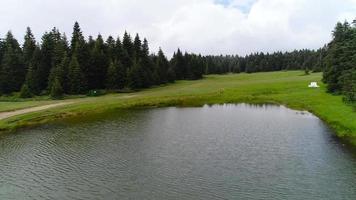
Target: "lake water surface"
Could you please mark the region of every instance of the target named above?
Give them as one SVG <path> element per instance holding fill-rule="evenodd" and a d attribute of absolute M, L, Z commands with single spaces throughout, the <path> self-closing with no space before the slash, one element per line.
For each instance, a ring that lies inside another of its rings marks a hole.
<path fill-rule="evenodd" d="M 0 141 L 0 199 L 183 199 L 331 199 L 356 199 L 356 152 L 347 148 L 332 135 L 332 131 L 313 115 L 291 110 L 281 106 L 255 106 L 244 104 L 238 105 L 227 105 L 205 106 L 201 108 L 167 108 L 120 111 L 105 117 L 101 116 L 94 119 L 80 119 L 48 125 L 1 136 Z"/>

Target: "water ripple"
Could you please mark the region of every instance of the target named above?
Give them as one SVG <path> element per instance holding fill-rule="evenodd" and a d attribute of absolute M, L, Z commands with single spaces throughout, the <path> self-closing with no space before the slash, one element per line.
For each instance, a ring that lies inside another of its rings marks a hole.
<path fill-rule="evenodd" d="M 197 108 L 166 108 L 149 110 L 123 111 L 104 117 L 83 119 L 62 123 L 49 125 L 4 136 L 0 140 L 0 199 L 150 199 L 292 199 L 356 199 L 356 157 L 354 152 L 348 150 L 332 137 L 332 133 L 320 120 L 309 113 L 298 112 L 277 106 L 250 106 L 246 104 L 225 105 Z"/>

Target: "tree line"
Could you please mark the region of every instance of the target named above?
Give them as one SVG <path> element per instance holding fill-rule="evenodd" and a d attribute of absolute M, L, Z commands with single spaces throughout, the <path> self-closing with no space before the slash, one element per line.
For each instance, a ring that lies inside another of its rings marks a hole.
<path fill-rule="evenodd" d="M 345 100 L 349 101 L 354 102 L 356 101 L 356 20 L 352 24 L 346 21 L 343 23 L 338 22 L 333 32 L 333 38 L 331 42 L 327 45 L 327 54 L 324 60 L 325 64 L 325 68 L 323 76 L 323 81 L 327 84 L 327 88 L 329 92 L 341 94 L 345 94 Z"/>
<path fill-rule="evenodd" d="M 325 53 L 325 49 L 313 50 L 303 49 L 305 50 L 295 50 L 291 52 L 259 53 L 255 53 L 245 56 L 232 55 L 222 56 L 224 55 L 216 56 L 205 56 L 206 65 L 204 73 L 209 74 L 238 73 L 243 72 L 249 73 L 260 72 L 276 71 L 285 70 L 302 70 L 309 71 L 318 72 L 322 71 L 323 67 L 323 58 Z"/>
<path fill-rule="evenodd" d="M 9 31 L 4 39 L 0 39 L 0 95 L 6 95 L 20 91 L 20 97 L 31 97 L 35 95 L 49 95 L 55 98 L 60 98 L 65 94 L 85 94 L 91 91 L 102 89 L 116 91 L 128 89 L 139 89 L 172 82 L 176 80 L 193 80 L 202 78 L 204 74 L 247 73 L 289 70 L 304 70 L 308 75 L 309 71 L 318 72 L 323 72 L 323 80 L 326 84 L 329 92 L 345 94 L 347 101 L 355 101 L 356 97 L 356 55 L 356 22 L 350 24 L 346 22 L 337 24 L 333 33 L 332 42 L 317 50 L 302 49 L 289 52 L 262 53 L 255 53 L 244 56 L 233 55 L 205 56 L 183 52 L 179 48 L 169 61 L 160 48 L 157 54 L 150 53 L 147 39 L 141 40 L 137 33 L 133 39 L 126 31 L 122 38 L 109 36 L 106 40 L 99 34 L 95 39 L 91 36 L 86 40 L 77 21 L 74 25 L 71 40 L 67 39 L 66 35 L 55 28 L 43 35 L 39 44 L 35 39 L 30 28 L 27 28 L 22 47 Z"/>
<path fill-rule="evenodd" d="M 250 54 L 244 57 L 236 56 L 206 56 L 207 66 L 204 73 L 216 73 L 218 74 L 230 72 L 234 73 L 245 72 L 249 73 L 265 71 L 294 70 L 305 70 L 307 75 L 309 71 L 318 72 L 323 72 L 323 81 L 327 86 L 327 92 L 345 95 L 344 100 L 348 102 L 356 102 L 356 19 L 351 23 L 345 21 L 344 23 L 338 22 L 332 34 L 333 38 L 327 45 L 317 50 L 311 50 L 307 49 L 301 50 L 297 50 L 290 52 L 276 52 L 271 54 L 259 53 Z"/>
<path fill-rule="evenodd" d="M 27 28 L 22 47 L 9 31 L 4 39 L 0 40 L 0 95 L 6 95 L 20 91 L 20 96 L 26 98 L 35 95 L 41 95 L 48 94 L 54 98 L 60 98 L 65 94 L 84 94 L 94 90 L 104 89 L 111 90 L 134 89 L 147 88 L 151 86 L 173 82 L 176 80 L 187 79 L 192 80 L 202 78 L 204 65 L 202 56 L 193 54 L 183 53 L 178 49 L 171 60 L 168 60 L 163 51 L 160 48 L 157 54 L 151 54 L 149 50 L 148 41 L 145 39 L 141 40 L 138 34 L 133 38 L 126 31 L 121 41 L 120 37 L 114 39 L 111 35 L 104 41 L 103 37 L 99 34 L 95 39 L 91 36 L 86 40 L 77 21 L 74 25 L 70 43 L 65 34 L 60 33 L 58 29 L 54 28 L 42 36 L 40 45 L 36 40 L 30 28 Z"/>

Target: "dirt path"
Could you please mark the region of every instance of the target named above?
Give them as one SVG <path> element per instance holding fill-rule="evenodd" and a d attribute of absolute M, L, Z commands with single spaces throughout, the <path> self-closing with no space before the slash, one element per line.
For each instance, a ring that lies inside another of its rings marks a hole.
<path fill-rule="evenodd" d="M 41 106 L 37 106 L 29 108 L 22 109 L 11 111 L 0 112 L 0 120 L 1 120 L 18 115 L 44 110 L 56 107 L 72 104 L 77 102 L 87 100 L 92 100 L 90 99 L 82 99 L 78 98 L 80 99 L 74 99 L 70 101 L 63 102 L 46 105 Z M 116 97 L 120 99 L 125 99 L 132 98 L 137 96 L 139 95 L 134 94 L 130 94 L 128 95 L 124 95 Z M 94 99 L 93 97 L 92 99 Z"/>
<path fill-rule="evenodd" d="M 0 112 L 0 120 L 1 120 L 14 116 L 28 113 L 45 110 L 48 109 L 61 106 L 66 105 L 73 103 L 74 102 L 60 102 L 62 103 L 58 103 L 41 106 L 38 106 L 30 108 L 22 109 L 13 111 L 5 112 Z"/>

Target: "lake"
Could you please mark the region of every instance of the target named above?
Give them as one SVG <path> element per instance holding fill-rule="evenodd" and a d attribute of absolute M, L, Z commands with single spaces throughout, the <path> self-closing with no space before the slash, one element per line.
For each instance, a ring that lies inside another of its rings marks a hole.
<path fill-rule="evenodd" d="M 80 118 L 59 122 L 0 136 L 0 199 L 184 199 L 331 199 L 356 199 L 356 153 L 333 136 L 333 132 L 318 118 L 309 113 L 291 110 L 282 106 L 265 105 L 261 106 L 244 104 L 232 105 L 228 104 L 190 108 L 164 108 L 123 111 L 92 117 Z"/>

